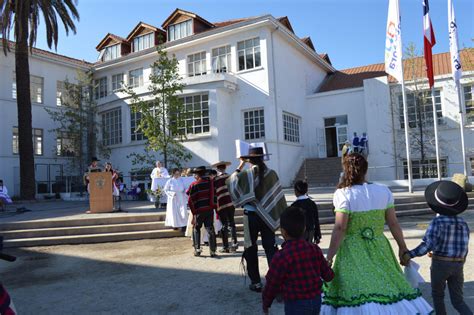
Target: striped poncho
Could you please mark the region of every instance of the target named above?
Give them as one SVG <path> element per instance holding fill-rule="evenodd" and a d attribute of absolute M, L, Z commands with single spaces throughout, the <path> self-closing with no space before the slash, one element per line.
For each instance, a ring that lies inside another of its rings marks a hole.
<path fill-rule="evenodd" d="M 267 168 L 264 173 L 263 183 L 260 183 L 258 176 L 258 166 L 252 166 L 251 168 L 240 172 L 235 172 L 228 178 L 226 182 L 233 202 L 236 207 L 241 207 L 246 204 L 250 204 L 256 207 L 257 213 L 264 222 L 274 231 L 278 229 L 280 224 L 280 216 L 287 206 L 287 204 L 276 172 Z"/>

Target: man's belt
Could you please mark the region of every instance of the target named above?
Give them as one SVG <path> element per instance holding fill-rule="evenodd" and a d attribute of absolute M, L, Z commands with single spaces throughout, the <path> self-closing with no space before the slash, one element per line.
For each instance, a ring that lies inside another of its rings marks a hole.
<path fill-rule="evenodd" d="M 465 258 L 455 257 L 448 257 L 436 255 L 433 254 L 432 257 L 432 259 L 436 260 L 452 262 L 465 262 Z"/>

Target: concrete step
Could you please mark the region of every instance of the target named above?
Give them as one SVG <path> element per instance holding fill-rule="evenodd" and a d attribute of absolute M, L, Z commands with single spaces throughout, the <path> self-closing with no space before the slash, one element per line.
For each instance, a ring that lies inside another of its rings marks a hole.
<path fill-rule="evenodd" d="M 22 247 L 45 246 L 55 245 L 78 244 L 100 243 L 147 239 L 178 237 L 183 237 L 184 233 L 178 230 L 178 231 L 171 229 L 165 229 L 161 230 L 139 231 L 131 232 L 109 233 L 100 234 L 80 235 L 45 237 L 29 238 L 8 240 L 4 240 L 4 248 Z M 243 231 L 243 224 L 237 224 L 236 227 L 239 232 Z"/>

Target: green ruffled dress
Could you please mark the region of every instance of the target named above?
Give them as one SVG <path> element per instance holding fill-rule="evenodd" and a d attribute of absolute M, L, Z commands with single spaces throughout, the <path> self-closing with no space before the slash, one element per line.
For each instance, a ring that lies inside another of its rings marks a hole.
<path fill-rule="evenodd" d="M 393 198 L 389 192 L 388 202 L 384 203 L 385 209 L 379 210 L 353 211 L 336 208 L 336 211 L 348 213 L 349 219 L 345 237 L 341 244 L 336 256 L 333 268 L 336 276 L 332 281 L 323 287 L 324 296 L 321 314 L 430 314 L 432 309 L 426 301 L 422 298 L 419 290 L 411 287 L 405 279 L 397 259 L 388 240 L 384 234 L 385 215 L 386 209 L 393 207 Z M 347 204 L 353 203 L 349 200 Z"/>

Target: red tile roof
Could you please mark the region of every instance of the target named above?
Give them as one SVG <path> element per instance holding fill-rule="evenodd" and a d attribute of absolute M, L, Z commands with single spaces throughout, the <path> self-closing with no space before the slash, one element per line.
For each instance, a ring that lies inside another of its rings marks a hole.
<path fill-rule="evenodd" d="M 323 92 L 344 89 L 363 87 L 363 80 L 387 75 L 384 69 L 384 63 L 370 65 L 341 70 L 327 76 L 321 87 L 319 88 L 318 92 Z M 426 71 L 424 59 L 423 57 L 412 58 L 404 61 L 404 78 L 408 81 L 426 77 Z M 433 59 L 434 75 L 437 76 L 451 73 L 450 52 L 446 53 L 441 53 L 433 55 Z M 474 70 L 474 48 L 469 48 L 461 51 L 461 58 L 464 71 L 470 71 Z M 390 83 L 396 82 L 395 77 L 387 76 Z"/>
<path fill-rule="evenodd" d="M 63 55 L 55 53 L 41 49 L 33 47 L 32 51 L 33 55 L 42 56 L 43 56 L 65 62 L 73 63 L 74 64 L 85 67 L 89 67 L 93 65 L 93 64 L 84 60 L 81 60 Z M 9 41 L 9 45 L 11 50 L 11 53 L 14 53 L 15 44 L 11 41 Z M 0 39 L 0 46 L 2 46 L 1 37 Z"/>
<path fill-rule="evenodd" d="M 252 19 L 253 18 L 240 18 L 238 19 L 234 19 L 225 21 L 215 22 L 213 23 L 215 27 L 223 27 L 234 24 L 238 23 Z"/>

